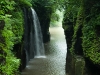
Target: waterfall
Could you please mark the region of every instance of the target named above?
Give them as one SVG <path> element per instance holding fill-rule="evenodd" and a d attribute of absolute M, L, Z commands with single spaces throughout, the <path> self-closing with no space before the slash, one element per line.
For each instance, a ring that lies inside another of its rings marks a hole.
<path fill-rule="evenodd" d="M 44 50 L 44 46 L 42 37 L 42 33 L 39 20 L 37 15 L 34 9 L 32 8 L 31 8 L 33 20 L 33 22 L 34 28 L 33 26 L 34 30 L 34 42 L 35 46 L 34 44 L 35 52 L 35 56 L 36 58 L 45 57 L 44 54 L 45 56 Z"/>

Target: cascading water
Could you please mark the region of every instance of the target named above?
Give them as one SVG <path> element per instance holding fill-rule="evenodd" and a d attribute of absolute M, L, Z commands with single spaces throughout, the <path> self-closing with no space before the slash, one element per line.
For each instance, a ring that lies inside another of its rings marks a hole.
<path fill-rule="evenodd" d="M 35 43 L 33 44 L 35 44 L 34 49 L 35 47 L 35 56 L 36 58 L 45 57 L 44 54 L 45 56 L 44 52 L 44 48 L 42 36 L 42 33 L 39 21 L 38 17 L 34 9 L 32 8 L 31 8 L 33 20 L 34 26 L 34 39 Z"/>

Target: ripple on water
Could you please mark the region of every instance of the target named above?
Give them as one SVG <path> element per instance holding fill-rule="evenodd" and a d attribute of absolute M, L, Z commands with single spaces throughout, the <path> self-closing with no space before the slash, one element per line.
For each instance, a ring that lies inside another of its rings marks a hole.
<path fill-rule="evenodd" d="M 34 59 L 30 60 L 29 64 L 25 70 L 22 72 L 25 73 L 21 75 L 66 75 L 65 72 L 66 55 L 67 51 L 66 43 L 64 33 L 63 35 L 63 30 L 61 28 L 52 28 L 51 30 L 50 28 L 51 34 L 51 41 L 45 44 L 45 50 L 46 56 L 36 56 Z M 61 29 L 61 31 L 59 30 Z"/>

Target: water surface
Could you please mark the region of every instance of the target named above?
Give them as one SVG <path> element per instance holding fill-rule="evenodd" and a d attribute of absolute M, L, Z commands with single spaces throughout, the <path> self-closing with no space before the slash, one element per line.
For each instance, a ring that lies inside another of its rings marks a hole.
<path fill-rule="evenodd" d="M 45 55 L 47 56 L 43 57 L 42 57 L 31 59 L 25 70 L 24 69 L 21 75 L 66 75 L 65 72 L 65 65 L 66 59 L 65 61 L 66 57 L 67 50 L 65 38 L 63 31 L 64 30 L 60 27 L 52 27 L 51 29 L 50 27 L 51 41 L 47 43 L 45 43 Z"/>

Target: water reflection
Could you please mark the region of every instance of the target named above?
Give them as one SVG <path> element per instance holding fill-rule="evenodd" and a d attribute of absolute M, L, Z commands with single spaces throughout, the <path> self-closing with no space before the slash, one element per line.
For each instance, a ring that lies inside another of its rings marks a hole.
<path fill-rule="evenodd" d="M 22 75 L 66 75 L 65 72 L 65 60 L 67 51 L 65 37 L 63 31 L 64 30 L 60 27 L 53 28 L 55 27 L 51 28 L 50 29 L 51 37 L 51 41 L 45 44 L 45 48 L 46 52 L 45 50 L 46 54 L 46 58 L 35 58 L 30 61 L 28 66 L 26 68 L 22 73 Z"/>

